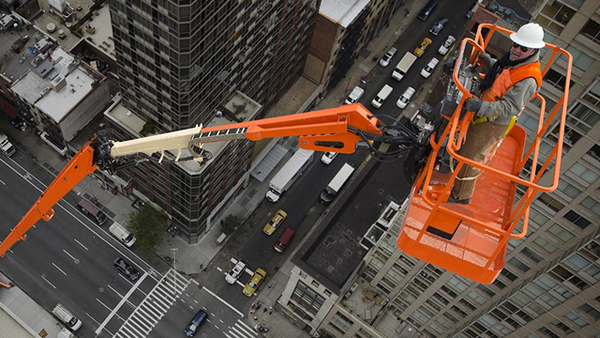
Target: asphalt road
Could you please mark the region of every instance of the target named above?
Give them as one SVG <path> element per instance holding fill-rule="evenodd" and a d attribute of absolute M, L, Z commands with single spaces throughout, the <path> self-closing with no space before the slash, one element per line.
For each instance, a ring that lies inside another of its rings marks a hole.
<path fill-rule="evenodd" d="M 48 222 L 40 222 L 29 231 L 27 241 L 17 244 L 0 262 L 0 269 L 46 309 L 50 312 L 57 303 L 61 303 L 77 315 L 85 324 L 78 333 L 82 336 L 94 336 L 93 332 L 112 311 L 132 287 L 133 283 L 117 272 L 112 263 L 117 256 L 132 256 L 128 261 L 136 262 L 140 271 L 148 270 L 148 265 L 137 259 L 114 241 L 106 240 L 100 230 L 68 203 L 61 201 L 54 207 L 55 217 Z M 0 220 L 0 236 L 5 237 L 35 201 L 45 186 L 22 168 L 16 167 L 4 161 L 0 166 L 0 176 L 3 184 L 0 184 L 0 212 L 3 216 Z M 110 332 L 119 327 L 118 318 L 127 318 L 133 310 L 132 304 L 139 303 L 144 297 L 144 292 L 149 292 L 156 280 L 149 278 L 129 296 L 128 301 L 115 312 L 116 321 L 108 323 L 106 327 Z"/>
<path fill-rule="evenodd" d="M 258 294 L 269 283 L 270 277 L 283 263 L 321 215 L 327 209 L 316 200 L 320 192 L 335 175 L 344 163 L 348 162 L 356 168 L 367 156 L 364 148 L 351 155 L 340 154 L 328 167 L 321 163 L 319 159 L 322 153 L 315 153 L 314 161 L 299 180 L 283 195 L 281 200 L 274 204 L 265 199 L 217 256 L 202 276 L 203 281 L 210 284 L 212 290 L 239 309 L 250 307 L 251 301 L 241 293 L 243 286 L 251 276 L 249 272 L 241 276 L 238 284 L 230 285 L 224 281 L 224 274 L 234 265 L 231 260 L 243 259 L 248 265 L 248 271 L 263 268 L 269 274 L 263 284 L 257 291 Z M 417 19 L 404 29 L 401 36 L 394 44 L 398 51 L 387 67 L 377 65 L 366 78 L 365 94 L 359 101 L 375 114 L 386 114 L 398 118 L 403 111 L 396 106 L 396 101 L 410 85 L 418 92 L 426 81 L 435 81 L 434 76 L 426 79 L 419 75 L 421 71 L 433 57 L 439 58 L 441 67 L 444 58 L 436 51 L 450 34 L 460 39 L 467 20 L 464 15 L 473 5 L 472 1 L 458 3 L 448 1 L 439 3 L 438 7 L 426 22 Z M 417 59 L 405 77 L 399 82 L 390 77 L 393 69 L 407 51 L 413 52 L 425 36 L 434 41 L 423 56 Z M 272 236 L 266 236 L 261 230 L 279 208 L 288 213 L 288 218 Z M 272 247 L 286 226 L 295 230 L 296 234 L 290 246 L 283 254 L 276 253 Z M 373 107 L 371 101 L 386 83 L 395 89 L 379 110 Z M 437 19 L 444 16 L 451 19 L 436 38 L 428 31 Z"/>

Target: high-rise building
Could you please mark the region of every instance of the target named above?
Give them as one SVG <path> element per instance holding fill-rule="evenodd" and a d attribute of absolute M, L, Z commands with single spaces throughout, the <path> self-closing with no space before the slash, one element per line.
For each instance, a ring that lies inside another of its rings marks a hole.
<path fill-rule="evenodd" d="M 291 317 L 309 325 L 322 336 L 356 338 L 405 337 L 455 337 L 464 338 L 487 337 L 600 337 L 600 200 L 600 109 L 600 0 L 571 1 L 527 2 L 531 20 L 542 25 L 545 31 L 545 41 L 565 48 L 573 57 L 572 69 L 560 180 L 557 191 L 539 194 L 530 209 L 528 234 L 522 240 L 509 239 L 504 269 L 491 285 L 478 284 L 407 255 L 397 248 L 396 241 L 405 211 L 402 207 L 394 218 L 393 225 L 375 240 L 375 244 L 365 256 L 356 273 L 336 285 L 343 286 L 331 296 L 333 289 L 326 282 L 332 277 L 320 270 L 312 274 L 310 269 L 297 260 L 287 287 L 280 301 Z M 500 5 L 497 1 L 484 1 L 472 18 L 471 28 L 481 22 L 495 22 L 503 27 L 524 19 L 522 8 L 511 8 Z M 552 111 L 565 87 L 566 59 L 560 58 L 552 63 L 544 78 L 540 94 L 546 99 L 546 111 Z M 534 136 L 538 123 L 539 101 L 534 100 L 521 116 L 518 123 Z M 540 147 L 543 158 L 559 139 L 556 120 L 547 135 L 543 135 Z M 306 247 L 327 244 L 327 238 L 318 238 L 314 244 L 308 243 Z M 542 51 L 541 62 L 544 67 L 550 58 L 549 52 Z M 327 314 L 318 312 L 325 306 L 329 309 Z M 525 179 L 530 174 L 524 170 L 521 174 Z M 518 198 L 524 191 L 517 190 Z"/>
<path fill-rule="evenodd" d="M 165 0 L 137 1 L 114 0 L 110 4 L 111 16 L 123 105 L 144 123 L 144 127 L 131 132 L 131 127 L 120 125 L 115 118 L 108 125 L 124 138 L 137 137 L 145 133 L 173 131 L 195 126 L 214 123 L 215 116 L 223 114 L 231 122 L 261 118 L 298 78 L 302 73 L 320 0 L 280 1 L 199 0 L 174 2 Z M 246 141 L 232 141 L 222 148 L 208 165 L 175 164 L 163 166 L 152 165 L 133 168 L 121 174 L 136 187 L 168 212 L 183 236 L 187 237 L 190 243 L 196 242 L 207 228 L 216 220 L 248 179 L 247 171 L 251 163 L 253 144 Z"/>

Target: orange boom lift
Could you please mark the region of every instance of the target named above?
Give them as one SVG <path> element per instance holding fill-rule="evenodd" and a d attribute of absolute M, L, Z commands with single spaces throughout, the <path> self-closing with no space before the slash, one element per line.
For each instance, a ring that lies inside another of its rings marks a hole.
<path fill-rule="evenodd" d="M 475 41 L 466 38 L 462 43 L 460 56 L 452 78 L 463 95 L 449 124 L 441 134 L 441 139 L 449 135 L 447 151 L 457 161 L 456 170 L 466 163 L 483 168 L 485 177 L 479 180 L 473 205 L 467 206 L 449 205 L 445 203 L 456 174 L 442 175 L 435 171 L 437 155 L 443 147 L 429 128 L 423 128 L 420 133 L 399 124 L 386 125 L 360 104 L 347 105 L 337 108 L 208 128 L 196 127 L 174 132 L 121 142 L 112 141 L 101 131 L 77 153 L 0 245 L 1 258 L 15 243 L 26 239 L 26 232 L 41 219 L 50 220 L 54 214 L 52 207 L 87 175 L 99 168 L 111 172 L 145 161 L 209 161 L 212 155 L 201 147 L 205 143 L 244 139 L 256 141 L 267 138 L 299 136 L 299 147 L 310 150 L 352 153 L 358 144 L 368 146 L 375 157 L 381 159 L 406 157 L 414 151 L 421 154 L 431 153 L 423 170 L 418 174 L 411 193 L 411 201 L 397 245 L 408 254 L 478 282 L 491 283 L 502 269 L 508 238 L 522 238 L 526 232 L 529 206 L 538 191 L 551 191 L 557 187 L 566 110 L 571 57 L 567 52 L 555 46 L 546 44 L 553 51 L 552 60 L 561 53 L 569 58 L 565 93 L 551 114 L 546 118 L 544 114 L 545 101 L 540 95 L 535 96 L 541 100 L 540 123 L 534 142 L 523 157 L 526 134 L 516 125 L 498 150 L 490 165 L 479 164 L 459 156 L 456 151 L 467 130 L 472 113 L 463 120 L 458 119 L 464 99 L 471 95 L 461 84 L 458 73 L 466 44 L 474 46 L 469 61 L 475 63 L 477 52 L 484 50 L 496 30 L 506 34 L 510 31 L 489 25 L 480 25 Z M 541 137 L 561 108 L 560 136 L 556 146 L 540 168 L 536 166 Z M 536 184 L 552 163 L 555 168 L 553 184 L 547 188 Z M 519 179 L 518 174 L 531 155 L 534 163 L 528 180 Z M 523 198 L 513 207 L 517 183 L 527 188 Z M 522 233 L 512 234 L 520 219 L 524 219 Z M 481 33 L 483 26 L 491 29 L 485 41 Z M 373 144 L 385 143 L 385 152 L 375 148 Z M 165 155 L 165 151 L 175 154 L 174 158 Z M 412 156 L 405 163 L 412 161 Z"/>

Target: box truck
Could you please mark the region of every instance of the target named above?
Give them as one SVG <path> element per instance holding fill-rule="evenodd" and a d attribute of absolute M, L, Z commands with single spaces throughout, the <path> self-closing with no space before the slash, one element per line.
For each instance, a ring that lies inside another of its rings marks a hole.
<path fill-rule="evenodd" d="M 417 58 L 418 57 L 410 52 L 406 52 L 406 53 L 397 65 L 394 70 L 392 74 L 392 77 L 396 80 L 400 81 L 405 75 Z"/>
<path fill-rule="evenodd" d="M 321 193 L 319 197 L 320 203 L 325 204 L 329 204 L 341 189 L 342 187 L 351 175 L 355 169 L 351 166 L 349 164 L 345 163 L 343 167 L 341 168 L 328 185 Z"/>
<path fill-rule="evenodd" d="M 282 194 L 290 188 L 293 184 L 302 174 L 312 161 L 314 152 L 313 150 L 298 149 L 294 155 L 289 160 L 271 180 L 269 186 L 269 190 L 266 194 L 267 199 L 272 202 L 277 202 Z"/>

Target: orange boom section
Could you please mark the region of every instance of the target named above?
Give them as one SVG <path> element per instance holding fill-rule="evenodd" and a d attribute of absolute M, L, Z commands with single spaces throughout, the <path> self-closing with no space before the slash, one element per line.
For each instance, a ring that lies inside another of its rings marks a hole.
<path fill-rule="evenodd" d="M 464 38 L 453 72 L 453 81 L 462 94 L 458 106 L 440 138 L 433 135 L 430 139 L 432 151 L 423 170 L 419 173 L 411 191 L 409 205 L 397 242 L 399 248 L 410 255 L 477 282 L 487 284 L 492 283 L 504 267 L 508 238 L 521 239 L 527 232 L 530 205 L 538 192 L 552 192 L 558 185 L 562 151 L 563 135 L 565 126 L 572 57 L 568 52 L 554 45 L 545 44 L 553 54 L 542 71 L 544 75 L 555 58 L 564 55 L 568 60 L 564 93 L 550 114 L 545 114 L 545 99 L 537 93 L 534 97 L 541 101 L 537 131 L 526 150 L 527 136 L 522 127 L 514 126 L 497 149 L 495 155 L 488 164 L 478 163 L 457 154 L 474 113 L 468 112 L 463 120 L 459 118 L 464 100 L 473 95 L 461 83 L 461 65 L 467 46 L 471 49 L 468 60 L 468 64 L 475 64 L 479 53 L 484 51 L 495 33 L 510 35 L 513 31 L 487 24 L 480 24 L 475 39 Z M 482 169 L 471 203 L 467 205 L 446 203 L 458 171 L 466 164 Z M 558 140 L 548 155 L 543 157 L 539 152 L 541 139 L 553 121 L 558 119 L 560 123 Z M 454 171 L 443 174 L 436 171 L 438 153 L 444 148 L 443 141 L 448 136 L 446 149 L 454 162 Z M 548 187 L 537 184 L 548 169 L 553 169 L 552 182 Z M 521 179 L 519 174 L 530 157 L 532 162 L 529 178 Z M 518 185 L 524 192 L 520 200 L 514 201 Z M 484 40 L 483 30 L 489 30 Z M 521 227 L 520 232 L 514 232 L 517 227 Z M 538 160 L 543 160 L 539 167 Z"/>

